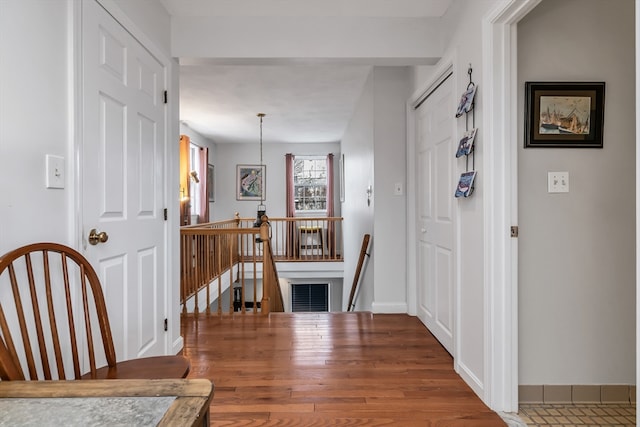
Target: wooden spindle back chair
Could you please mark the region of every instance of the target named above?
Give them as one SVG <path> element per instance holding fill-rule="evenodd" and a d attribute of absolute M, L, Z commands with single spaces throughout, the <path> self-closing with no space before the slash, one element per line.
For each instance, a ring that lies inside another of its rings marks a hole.
<path fill-rule="evenodd" d="M 67 379 L 126 378 L 183 378 L 188 374 L 190 366 L 188 359 L 182 356 L 159 356 L 117 362 L 105 301 L 98 276 L 86 258 L 73 249 L 56 243 L 36 243 L 13 250 L 0 257 L 0 379 L 5 380 L 44 380 Z"/>

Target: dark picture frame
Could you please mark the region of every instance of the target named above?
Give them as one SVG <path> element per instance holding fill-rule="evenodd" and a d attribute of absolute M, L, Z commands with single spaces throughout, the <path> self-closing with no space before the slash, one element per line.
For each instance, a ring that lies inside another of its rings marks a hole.
<path fill-rule="evenodd" d="M 208 163 L 207 170 L 207 183 L 206 181 L 207 189 L 207 196 L 209 202 L 215 202 L 215 174 L 214 165 Z"/>
<path fill-rule="evenodd" d="M 236 176 L 236 200 L 257 200 L 262 201 L 265 197 L 266 173 L 266 165 L 237 165 Z"/>
<path fill-rule="evenodd" d="M 561 148 L 603 148 L 604 103 L 605 99 L 605 82 L 525 82 L 525 124 L 524 147 L 529 148 L 538 147 Z"/>

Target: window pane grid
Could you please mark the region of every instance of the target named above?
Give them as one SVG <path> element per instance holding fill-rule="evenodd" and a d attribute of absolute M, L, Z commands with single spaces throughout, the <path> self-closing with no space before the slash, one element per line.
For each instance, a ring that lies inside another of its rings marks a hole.
<path fill-rule="evenodd" d="M 314 159 L 296 159 L 294 162 L 294 185 L 295 207 L 296 211 L 315 210 L 326 210 L 327 179 L 326 158 L 316 158 Z"/>

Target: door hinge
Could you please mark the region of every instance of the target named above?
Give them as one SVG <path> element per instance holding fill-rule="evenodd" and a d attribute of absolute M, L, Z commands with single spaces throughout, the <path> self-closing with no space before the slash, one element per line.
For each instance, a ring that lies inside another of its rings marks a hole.
<path fill-rule="evenodd" d="M 168 220 L 168 209 L 166 208 L 164 208 L 163 213 L 165 222 L 166 221 Z"/>
<path fill-rule="evenodd" d="M 168 331 L 168 320 L 166 317 L 164 320 L 164 331 Z"/>
<path fill-rule="evenodd" d="M 164 92 L 164 104 L 167 104 L 168 102 L 168 92 L 166 89 Z"/>
<path fill-rule="evenodd" d="M 511 226 L 510 231 L 510 236 L 513 238 L 517 238 L 519 234 L 519 230 L 518 226 Z"/>

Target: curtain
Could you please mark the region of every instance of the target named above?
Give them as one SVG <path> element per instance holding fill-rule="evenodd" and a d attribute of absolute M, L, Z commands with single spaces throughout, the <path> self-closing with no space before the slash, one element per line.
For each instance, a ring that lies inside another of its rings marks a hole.
<path fill-rule="evenodd" d="M 327 217 L 334 217 L 334 157 L 332 153 L 327 154 L 327 191 L 326 195 L 327 199 Z M 336 247 L 336 232 L 335 223 L 331 219 L 328 223 L 327 235 L 328 233 L 328 249 L 331 257 L 335 257 Z"/>
<path fill-rule="evenodd" d="M 190 171 L 189 167 L 190 147 L 190 138 L 185 135 L 181 135 L 179 145 L 179 170 L 180 176 L 179 180 L 180 184 L 180 193 L 179 197 L 180 207 L 180 226 L 186 225 L 190 225 L 189 198 L 190 190 L 189 186 L 190 180 L 189 175 Z"/>
<path fill-rule="evenodd" d="M 327 209 L 327 217 L 333 217 L 334 215 L 334 161 L 334 157 L 332 153 L 329 153 L 327 156 Z"/>
<path fill-rule="evenodd" d="M 285 167 L 286 179 L 286 217 L 295 217 L 295 205 L 294 182 L 294 160 L 295 158 L 293 154 L 289 153 L 285 155 L 286 163 Z"/>
<path fill-rule="evenodd" d="M 207 177 L 208 169 L 208 147 L 200 147 L 197 165 L 196 164 L 199 179 L 198 192 L 199 203 L 198 218 L 198 223 L 205 223 L 209 222 L 209 209 L 208 190 L 207 185 L 208 181 Z"/>
<path fill-rule="evenodd" d="M 295 197 L 294 190 L 295 192 L 294 179 L 294 164 L 295 156 L 290 153 L 285 155 L 286 203 L 286 217 L 291 218 L 295 216 Z M 287 236 L 286 253 L 287 257 L 294 257 L 297 247 L 296 243 L 295 222 L 289 221 L 287 224 Z"/>

